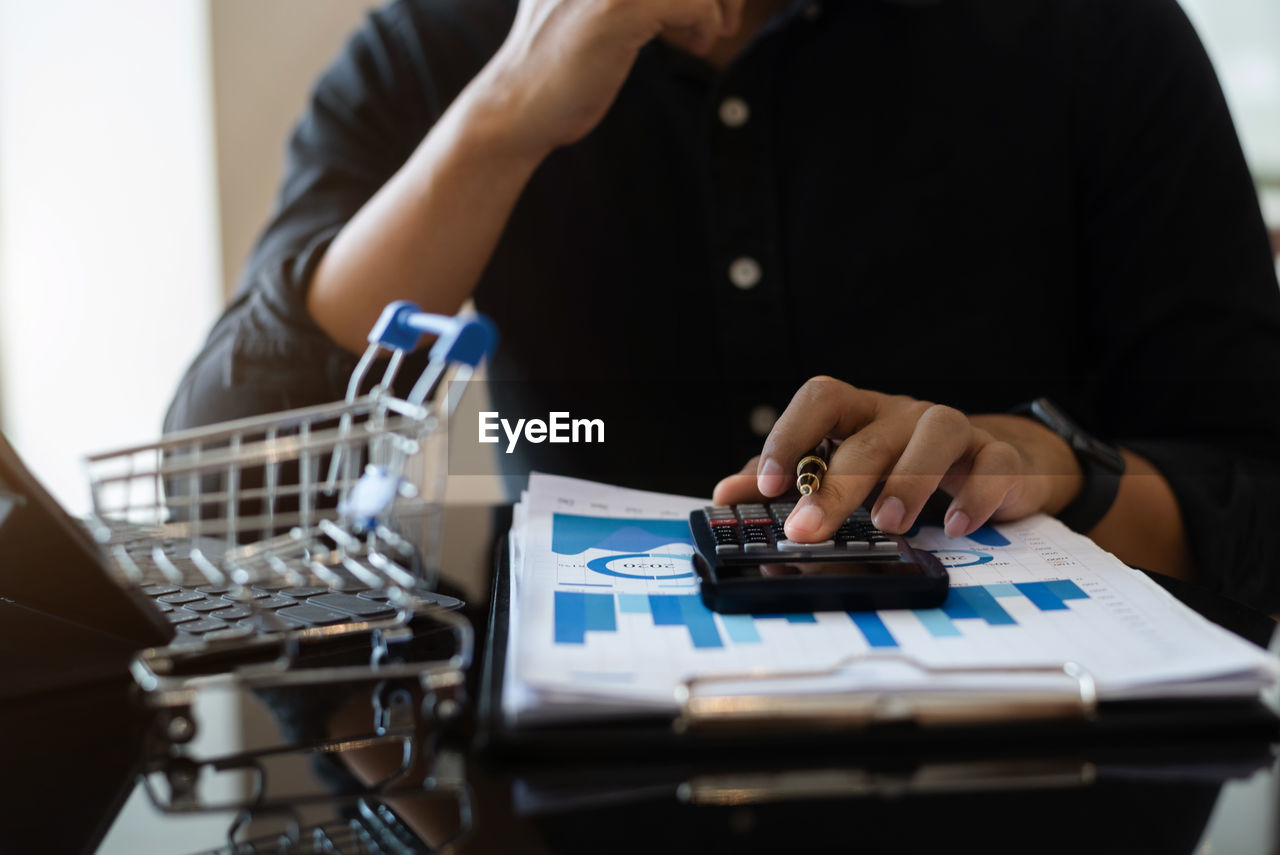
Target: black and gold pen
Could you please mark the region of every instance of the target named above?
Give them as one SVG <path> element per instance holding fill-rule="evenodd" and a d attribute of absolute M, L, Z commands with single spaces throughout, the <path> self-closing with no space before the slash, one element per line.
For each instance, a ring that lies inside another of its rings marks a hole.
<path fill-rule="evenodd" d="M 796 470 L 797 475 L 796 486 L 801 495 L 808 495 L 819 490 L 822 479 L 827 470 L 827 465 L 830 458 L 831 444 L 829 439 L 824 439 L 818 445 L 799 461 Z"/>

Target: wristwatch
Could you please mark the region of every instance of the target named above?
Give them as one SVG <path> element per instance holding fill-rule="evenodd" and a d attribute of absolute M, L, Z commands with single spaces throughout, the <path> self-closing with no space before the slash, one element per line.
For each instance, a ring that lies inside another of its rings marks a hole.
<path fill-rule="evenodd" d="M 1124 458 L 1119 449 L 1092 436 L 1078 425 L 1050 400 L 1044 397 L 1016 406 L 1010 413 L 1036 420 L 1066 441 L 1074 453 L 1083 473 L 1083 485 L 1077 497 L 1056 515 L 1059 520 L 1075 531 L 1087 533 L 1103 518 L 1114 502 L 1126 467 Z"/>

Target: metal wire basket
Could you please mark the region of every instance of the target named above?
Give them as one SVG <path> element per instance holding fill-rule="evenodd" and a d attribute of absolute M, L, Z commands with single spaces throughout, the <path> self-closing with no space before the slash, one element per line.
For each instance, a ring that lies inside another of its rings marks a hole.
<path fill-rule="evenodd" d="M 451 318 L 423 313 L 407 302 L 389 305 L 369 336 L 370 345 L 354 370 L 345 400 L 171 434 L 157 442 L 95 454 L 87 457 L 93 504 L 90 525 L 110 555 L 121 582 L 129 586 L 156 583 L 241 586 L 281 579 L 310 579 L 339 587 L 348 575 L 371 587 L 406 592 L 433 584 L 434 561 L 425 560 L 417 574 L 405 563 L 413 551 L 394 524 L 438 509 L 445 468 L 438 452 L 428 466 L 430 482 L 419 488 L 408 478 L 407 464 L 440 434 L 473 370 L 492 349 L 496 336 L 485 318 Z M 427 367 L 406 399 L 396 398 L 391 389 L 405 357 L 425 331 L 437 335 Z M 364 396 L 359 391 L 382 349 L 392 352 L 380 383 Z M 439 537 L 427 536 L 424 543 L 437 545 Z"/>
<path fill-rule="evenodd" d="M 497 338 L 491 322 L 481 316 L 447 317 L 425 313 L 404 301 L 385 308 L 354 371 L 344 400 L 175 433 L 154 442 L 96 454 L 86 458 L 92 495 L 90 526 L 120 584 L 144 592 L 156 584 L 217 593 L 246 617 L 223 629 L 137 654 L 132 671 L 148 705 L 157 713 L 145 767 L 169 775 L 172 792 L 185 792 L 192 762 L 180 749 L 196 735 L 192 708 L 197 691 L 215 686 L 251 689 L 364 683 L 383 698 L 407 681 L 423 701 L 413 716 L 393 728 L 373 720 L 372 737 L 412 741 L 423 717 L 454 718 L 459 711 L 474 643 L 470 623 L 431 595 L 437 578 L 445 465 L 445 427 L 473 371 L 493 350 Z M 368 619 L 356 615 L 336 625 L 284 627 L 263 593 L 284 588 L 353 592 L 394 607 L 394 615 Z M 411 623 L 425 617 L 453 635 L 447 653 L 424 663 L 407 652 L 415 634 Z M 394 381 L 423 334 L 436 335 L 427 366 L 406 397 L 395 396 Z M 319 668 L 306 665 L 308 648 L 351 638 L 368 639 L 367 654 L 355 661 L 327 658 Z M 378 383 L 365 393 L 366 379 L 387 350 L 386 366 Z M 200 806 L 200 798 L 187 798 L 182 810 Z"/>

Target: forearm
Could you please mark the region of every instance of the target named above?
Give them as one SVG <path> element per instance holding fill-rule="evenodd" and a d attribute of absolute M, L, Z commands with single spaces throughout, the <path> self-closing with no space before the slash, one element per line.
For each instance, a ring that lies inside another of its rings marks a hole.
<path fill-rule="evenodd" d="M 1128 564 L 1182 579 L 1191 579 L 1195 573 L 1181 511 L 1173 491 L 1164 476 L 1146 459 L 1127 449 L 1122 449 L 1126 462 L 1126 469 L 1114 504 L 1100 522 L 1088 533 L 1093 540 Z"/>
<path fill-rule="evenodd" d="M 439 119 L 403 167 L 362 207 L 335 239 L 310 282 L 306 307 L 315 322 L 337 343 L 355 352 L 364 348 L 364 336 L 386 302 L 410 298 L 429 311 L 452 313 L 467 298 L 485 267 L 520 194 L 542 159 L 556 147 L 578 141 L 600 121 L 618 94 L 642 46 L 663 32 L 686 33 L 691 51 L 703 54 L 738 29 L 743 0 L 648 0 L 614 4 L 583 0 L 524 0 L 503 46 Z"/>
<path fill-rule="evenodd" d="M 411 299 L 428 311 L 451 314 L 468 298 L 489 259 L 515 203 L 547 150 L 514 144 L 505 130 L 503 105 L 494 97 L 494 89 L 482 73 L 443 115 L 402 168 L 359 211 L 339 233 L 316 270 L 308 291 L 307 310 L 315 322 L 338 344 L 354 353 L 364 349 L 366 336 L 384 305 L 398 299 Z"/>
<path fill-rule="evenodd" d="M 1144 458 L 1128 449 L 1121 449 L 1126 461 L 1126 469 L 1114 502 L 1105 516 L 1088 534 L 1097 543 L 1130 565 L 1184 579 L 1191 578 L 1193 569 L 1188 540 L 1177 500 L 1171 486 L 1157 468 Z M 1065 441 L 1044 426 L 1028 418 L 1001 414 L 973 416 L 973 422 L 1014 445 L 1026 460 L 1027 470 L 1044 475 L 1043 498 L 1036 501 L 1040 510 L 1052 514 L 1059 513 L 1077 496 L 1083 485 L 1083 479 L 1073 451 Z"/>

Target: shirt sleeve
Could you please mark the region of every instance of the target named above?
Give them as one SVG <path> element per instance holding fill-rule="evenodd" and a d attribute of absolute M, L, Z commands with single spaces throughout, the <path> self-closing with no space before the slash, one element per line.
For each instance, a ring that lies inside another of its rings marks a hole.
<path fill-rule="evenodd" d="M 1280 609 L 1280 458 L 1280 290 L 1255 191 L 1217 79 L 1192 26 L 1174 0 L 1093 2 L 1081 16 L 1076 112 L 1077 217 L 1082 313 L 1088 319 L 1089 337 L 1075 345 L 1100 394 L 1094 422 L 1102 433 L 1151 460 L 1168 479 L 1179 501 L 1201 583 L 1269 612 Z"/>
<path fill-rule="evenodd" d="M 181 382 L 164 421 L 170 431 L 341 399 L 357 358 L 336 345 L 312 321 L 306 309 L 306 290 L 317 266 L 336 234 L 405 162 L 443 110 L 495 50 L 510 23 L 509 10 L 494 0 L 478 0 L 472 3 L 396 2 L 370 14 L 315 86 L 307 108 L 288 144 L 286 172 L 274 213 L 244 269 L 236 297 L 221 316 Z"/>

